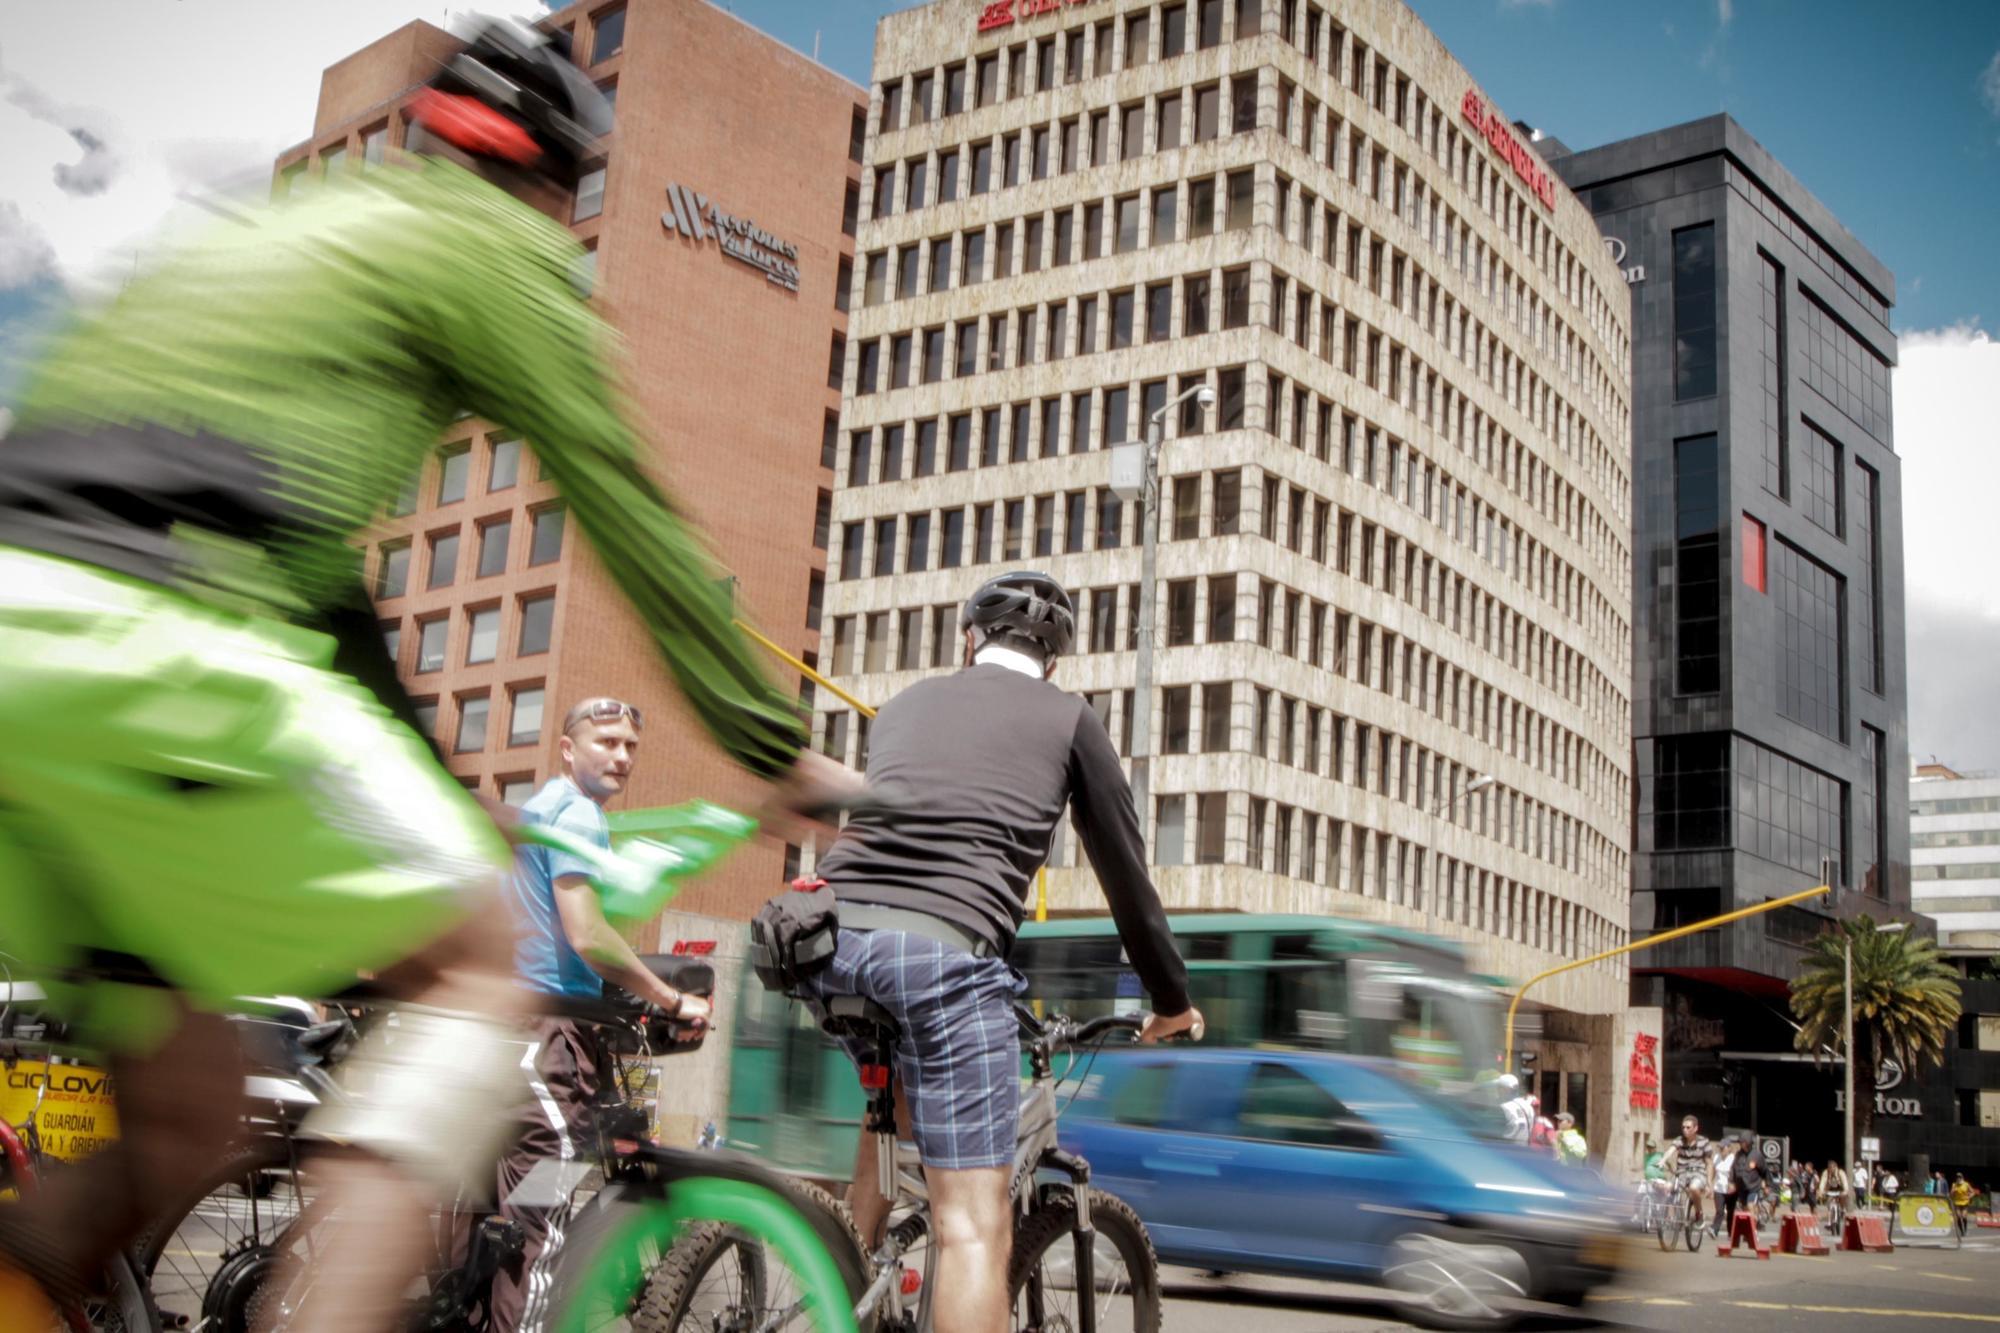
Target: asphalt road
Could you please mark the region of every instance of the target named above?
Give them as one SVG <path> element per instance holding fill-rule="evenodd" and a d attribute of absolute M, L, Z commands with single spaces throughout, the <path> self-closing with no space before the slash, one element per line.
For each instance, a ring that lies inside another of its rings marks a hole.
<path fill-rule="evenodd" d="M 1904 1248 L 1882 1255 L 1837 1253 L 1820 1259 L 1778 1254 L 1763 1262 L 1739 1253 L 1723 1260 L 1707 1245 L 1699 1254 L 1661 1253 L 1651 1241 L 1630 1251 L 1630 1265 L 1619 1281 L 1594 1295 L 1581 1311 L 1531 1314 L 1519 1327 L 1548 1330 L 1619 1329 L 1697 1330 L 1714 1333 L 1720 1328 L 1837 1333 L 1906 1329 L 1909 1333 L 2000 1328 L 2000 1236 L 1990 1232 L 1957 1250 Z M 1163 1275 L 1166 1302 L 1164 1333 L 1336 1333 L 1408 1327 L 1392 1303 L 1370 1288 L 1239 1276 L 1216 1281 L 1189 1270 L 1169 1269 Z"/>

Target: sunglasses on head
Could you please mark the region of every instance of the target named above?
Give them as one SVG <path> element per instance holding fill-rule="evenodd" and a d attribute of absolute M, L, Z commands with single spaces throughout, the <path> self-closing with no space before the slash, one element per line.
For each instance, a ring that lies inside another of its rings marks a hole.
<path fill-rule="evenodd" d="M 643 730 L 643 714 L 637 707 L 616 699 L 604 698 L 590 701 L 573 712 L 566 731 L 582 722 L 611 723 L 629 717 L 635 730 Z"/>

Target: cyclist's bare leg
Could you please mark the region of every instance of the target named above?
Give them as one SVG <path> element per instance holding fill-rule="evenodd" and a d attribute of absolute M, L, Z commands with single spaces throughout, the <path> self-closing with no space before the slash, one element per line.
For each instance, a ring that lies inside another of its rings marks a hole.
<path fill-rule="evenodd" d="M 400 1325 L 398 1306 L 414 1274 L 414 1257 L 428 1253 L 429 1209 L 437 1192 L 402 1168 L 376 1157 L 357 1154 L 329 1161 L 320 1172 L 330 1215 L 326 1244 L 315 1251 L 310 1290 L 323 1298 L 306 1300 L 293 1328 L 300 1333 L 373 1333 Z M 529 994 L 514 983 L 511 964 L 512 938 L 507 916 L 498 905 L 376 978 L 409 1002 L 500 1020 L 526 1014 Z"/>
<path fill-rule="evenodd" d="M 882 1197 L 878 1187 L 879 1173 L 876 1135 L 864 1131 L 859 1137 L 853 1175 L 846 1196 L 852 1218 L 859 1234 L 871 1250 L 882 1242 L 892 1201 Z M 911 1132 L 908 1107 L 901 1085 L 894 1087 L 896 1117 L 899 1137 L 907 1138 Z"/>
<path fill-rule="evenodd" d="M 953 1170 L 927 1169 L 925 1175 L 930 1197 L 934 1233 L 938 1247 L 935 1327 L 938 1333 L 1002 1333 L 1007 1324 L 1007 1273 L 1011 1247 L 1010 1169 L 1004 1166 Z"/>

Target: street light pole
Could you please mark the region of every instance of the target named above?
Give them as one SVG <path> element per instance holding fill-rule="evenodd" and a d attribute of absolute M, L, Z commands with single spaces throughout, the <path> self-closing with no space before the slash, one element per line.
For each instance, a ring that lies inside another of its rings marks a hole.
<path fill-rule="evenodd" d="M 1204 383 L 1190 388 L 1149 415 L 1143 449 L 1143 471 L 1139 491 L 1142 540 L 1132 729 L 1131 786 L 1142 846 L 1148 834 L 1150 815 L 1151 703 L 1157 572 L 1157 513 L 1159 494 L 1159 457 L 1165 419 L 1170 412 L 1189 399 L 1197 399 L 1204 411 L 1213 407 L 1215 391 Z"/>

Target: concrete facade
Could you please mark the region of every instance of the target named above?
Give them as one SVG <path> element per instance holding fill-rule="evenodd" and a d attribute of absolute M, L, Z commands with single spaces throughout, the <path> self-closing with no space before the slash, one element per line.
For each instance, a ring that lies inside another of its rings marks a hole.
<path fill-rule="evenodd" d="M 1793 1062 L 1785 995 L 1803 948 L 1832 915 L 1906 913 L 1910 907 L 1908 818 L 1900 782 L 1907 769 L 1900 468 L 1890 426 L 1893 275 L 1733 119 L 1718 116 L 1570 155 L 1556 143 L 1544 148 L 1553 168 L 1593 213 L 1631 288 L 1633 313 L 1634 637 L 1633 730 L 1637 791 L 1631 926 L 1635 937 L 1830 882 L 1837 894 L 1812 911 L 1791 907 L 1634 956 L 1633 1002 L 1665 1011 L 1663 1124 L 1692 1110 L 1710 1131 L 1724 1125 L 1793 1136 L 1794 1152 L 1818 1159 L 1838 1154 L 1838 1120 L 1817 1075 Z"/>
<path fill-rule="evenodd" d="M 1931 765 L 1920 768 L 1908 787 L 1912 868 L 1911 907 L 1935 921 L 1939 948 L 1949 953 L 2000 954 L 2000 775 L 1958 775 Z"/>
<path fill-rule="evenodd" d="M 1513 979 L 1624 941 L 1628 918 L 1630 593 L 1627 298 L 1587 211 L 1545 176 L 1460 65 L 1400 3 L 1116 3 L 990 6 L 949 0 L 888 16 L 878 26 L 834 506 L 826 662 L 839 685 L 871 705 L 958 661 L 957 603 L 1002 568 L 1039 566 L 1062 580 L 1080 606 L 1079 645 L 1056 679 L 1090 699 L 1129 755 L 1140 550 L 1135 509 L 1110 494 L 1108 445 L 1141 437 L 1152 409 L 1198 382 L 1218 390 L 1218 411 L 1167 422 L 1163 449 L 1151 827 L 1157 882 L 1172 909 L 1347 914 L 1409 925 L 1464 941 L 1478 970 Z M 1569 973 L 1534 992 L 1542 1004 L 1599 1016 L 1623 1010 L 1627 978 L 1617 961 Z M 1065 830 L 1049 859 L 1051 909 L 1102 911 L 1096 885 Z M 865 720 L 822 696 L 815 736 L 833 754 L 865 764 Z"/>
<path fill-rule="evenodd" d="M 838 394 L 831 375 L 844 329 L 864 96 L 856 86 L 702 0 L 634 0 L 564 7 L 542 23 L 569 33 L 580 64 L 615 97 L 617 125 L 592 188 L 544 202 L 589 251 L 595 303 L 621 336 L 617 363 L 650 469 L 703 533 L 732 584 L 738 614 L 794 653 L 814 657 Z M 557 771 L 556 734 L 563 711 L 580 698 L 608 693 L 633 701 L 648 717 L 642 757 L 621 807 L 645 807 L 701 797 L 748 809 L 764 790 L 723 758 L 686 714 L 657 652 L 581 536 L 561 517 L 561 497 L 538 474 L 530 441 L 509 465 L 509 436 L 470 418 L 448 428 L 403 514 L 386 517 L 367 543 L 384 625 L 411 693 L 430 708 L 451 769 L 469 788 L 516 801 Z M 366 169 L 401 152 L 409 127 L 402 108 L 456 46 L 448 33 L 414 22 L 328 69 L 312 137 L 278 159 L 280 189 L 308 170 Z M 766 842 L 745 849 L 675 903 L 687 912 L 740 921 L 782 880 L 786 849 Z M 795 247 L 796 290 L 723 253 L 713 213 L 698 236 L 678 223 L 705 202 Z M 456 537 L 455 567 L 433 588 L 433 551 Z M 385 567 L 397 550 L 410 551 L 402 591 Z M 487 537 L 508 524 L 504 551 L 484 561 Z M 484 701 L 483 736 L 466 730 Z"/>

